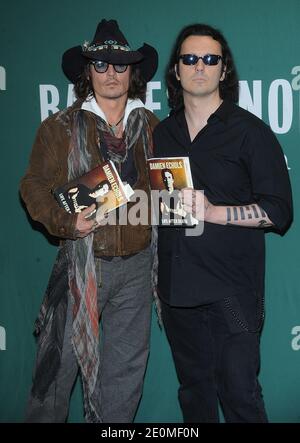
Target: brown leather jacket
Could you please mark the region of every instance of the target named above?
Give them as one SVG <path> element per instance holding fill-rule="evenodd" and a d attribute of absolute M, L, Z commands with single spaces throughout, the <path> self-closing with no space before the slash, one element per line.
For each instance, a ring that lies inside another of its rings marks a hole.
<path fill-rule="evenodd" d="M 70 214 L 60 207 L 52 195 L 52 190 L 68 182 L 68 157 L 74 112 L 81 108 L 82 101 L 78 100 L 72 106 L 49 117 L 42 123 L 37 133 L 33 147 L 27 172 L 21 181 L 20 191 L 23 199 L 32 218 L 42 223 L 47 229 L 51 235 L 64 239 L 75 239 L 75 229 L 77 214 Z M 151 225 L 139 225 L 135 226 L 128 224 L 124 225 L 106 225 L 98 228 L 94 235 L 94 251 L 97 256 L 120 256 L 135 253 L 147 247 L 150 242 L 151 232 Z M 139 139 L 134 147 L 134 157 L 138 173 L 138 180 L 133 188 L 145 190 L 149 195 L 149 181 L 142 141 Z M 93 113 L 88 113 L 88 131 L 87 148 L 91 155 L 91 169 L 103 161 L 97 143 L 98 136 L 96 129 L 96 122 Z M 146 110 L 152 131 L 159 121 L 150 111 Z"/>

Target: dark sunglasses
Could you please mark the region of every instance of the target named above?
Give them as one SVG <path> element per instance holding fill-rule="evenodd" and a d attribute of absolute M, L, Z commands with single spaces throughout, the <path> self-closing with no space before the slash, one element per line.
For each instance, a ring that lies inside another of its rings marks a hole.
<path fill-rule="evenodd" d="M 183 54 L 178 57 L 180 58 L 185 65 L 195 65 L 198 63 L 199 59 L 201 59 L 205 65 L 213 66 L 218 64 L 219 60 L 222 60 L 222 56 L 213 54 L 207 54 L 203 56 L 198 56 L 194 54 Z"/>
<path fill-rule="evenodd" d="M 109 64 L 108 62 L 105 62 L 97 60 L 98 61 L 91 61 L 90 64 L 92 64 L 97 72 L 100 73 L 104 73 L 108 70 Z M 115 72 L 120 73 L 124 73 L 127 69 L 128 65 L 124 64 L 112 64 L 113 68 L 114 68 Z"/>

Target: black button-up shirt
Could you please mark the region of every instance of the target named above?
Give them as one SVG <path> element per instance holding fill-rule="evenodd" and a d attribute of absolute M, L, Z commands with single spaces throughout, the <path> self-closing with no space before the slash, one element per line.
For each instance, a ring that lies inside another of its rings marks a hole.
<path fill-rule="evenodd" d="M 239 206 L 257 203 L 267 214 L 277 230 L 284 231 L 291 221 L 292 215 L 292 201 L 290 183 L 284 157 L 280 146 L 274 134 L 266 124 L 252 114 L 229 102 L 224 101 L 215 113 L 211 115 L 206 125 L 191 142 L 183 109 L 173 114 L 158 125 L 154 132 L 154 152 L 156 157 L 169 157 L 188 156 L 190 159 L 194 188 L 203 190 L 209 201 L 215 205 Z M 194 306 L 215 301 L 231 295 L 246 294 L 263 294 L 265 253 L 263 229 L 204 223 L 203 235 L 197 236 L 186 236 L 186 230 L 182 228 L 159 228 L 159 291 L 162 299 L 174 306 Z"/>

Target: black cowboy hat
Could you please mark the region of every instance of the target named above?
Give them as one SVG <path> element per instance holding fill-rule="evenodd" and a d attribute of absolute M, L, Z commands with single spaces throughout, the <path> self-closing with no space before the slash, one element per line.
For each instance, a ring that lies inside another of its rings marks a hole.
<path fill-rule="evenodd" d="M 86 43 L 82 46 L 76 46 L 69 49 L 63 54 L 62 61 L 62 69 L 67 78 L 73 83 L 75 83 L 87 64 L 92 60 L 99 60 L 113 64 L 137 64 L 140 69 L 142 75 L 146 82 L 150 81 L 157 69 L 158 63 L 158 55 L 155 48 L 145 43 L 142 47 L 135 51 L 131 49 L 127 41 L 119 28 L 117 21 L 113 20 L 108 21 L 104 19 L 98 24 L 95 35 L 91 43 Z"/>

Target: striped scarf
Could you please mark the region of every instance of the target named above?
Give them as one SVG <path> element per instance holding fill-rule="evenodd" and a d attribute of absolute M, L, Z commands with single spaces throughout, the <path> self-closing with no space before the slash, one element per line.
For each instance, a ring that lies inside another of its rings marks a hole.
<path fill-rule="evenodd" d="M 93 232 L 84 238 L 79 238 L 75 241 L 66 240 L 69 260 L 68 270 L 69 286 L 73 302 L 72 344 L 81 372 L 84 396 L 85 416 L 87 422 L 102 422 L 100 415 L 99 393 L 97 391 L 97 380 L 99 380 L 99 316 L 97 306 L 97 287 L 93 248 Z M 68 178 L 71 180 L 91 170 L 91 156 L 87 150 L 87 136 L 86 111 L 80 109 L 76 114 L 72 133 L 70 150 L 68 160 Z M 136 108 L 129 115 L 125 130 L 126 152 L 133 147 L 141 135 L 145 154 L 148 158 L 152 153 L 152 145 L 151 130 L 146 113 L 144 108 Z M 156 287 L 157 264 L 156 253 L 156 241 L 157 233 L 153 228 L 153 256 L 155 257 L 152 277 L 153 283 Z M 97 129 L 108 131 L 108 126 L 103 119 L 97 117 Z"/>

